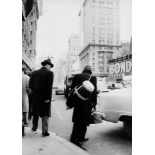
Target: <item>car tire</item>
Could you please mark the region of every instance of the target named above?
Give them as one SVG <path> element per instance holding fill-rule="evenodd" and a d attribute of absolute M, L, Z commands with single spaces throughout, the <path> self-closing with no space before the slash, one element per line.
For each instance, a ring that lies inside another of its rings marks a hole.
<path fill-rule="evenodd" d="M 132 122 L 124 122 L 124 128 L 128 136 L 132 139 Z"/>

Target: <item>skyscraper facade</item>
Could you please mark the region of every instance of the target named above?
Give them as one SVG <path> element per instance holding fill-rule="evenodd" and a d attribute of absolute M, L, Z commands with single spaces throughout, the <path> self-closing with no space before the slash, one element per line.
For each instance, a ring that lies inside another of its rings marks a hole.
<path fill-rule="evenodd" d="M 39 15 L 43 15 L 43 0 L 39 0 L 38 3 L 39 11 Z"/>
<path fill-rule="evenodd" d="M 67 57 L 68 61 L 68 65 L 67 65 L 68 67 L 67 72 L 70 74 L 76 71 L 74 69 L 75 63 L 76 65 L 79 59 L 80 45 L 80 39 L 79 34 L 74 34 L 72 35 L 71 35 L 68 41 L 68 53 Z"/>
<path fill-rule="evenodd" d="M 82 68 L 86 65 L 91 65 L 93 69 L 93 74 L 106 75 L 108 72 L 108 68 L 107 63 L 108 59 L 112 59 L 113 53 L 118 52 L 119 52 L 120 48 L 119 27 L 119 9 L 120 5 L 119 0 L 84 0 L 82 7 L 79 13 L 80 21 L 80 38 L 81 40 L 80 44 L 82 48 L 83 49 L 79 52 L 81 68 Z"/>

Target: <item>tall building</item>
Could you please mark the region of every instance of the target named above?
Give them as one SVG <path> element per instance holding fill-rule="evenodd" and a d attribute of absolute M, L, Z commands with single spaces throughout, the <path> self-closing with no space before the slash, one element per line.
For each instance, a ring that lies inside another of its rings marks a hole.
<path fill-rule="evenodd" d="M 71 36 L 68 41 L 68 53 L 67 57 L 68 61 L 66 62 L 68 62 L 67 69 L 68 74 L 70 74 L 76 72 L 75 67 L 76 69 L 75 64 L 77 64 L 77 63 L 79 59 L 80 45 L 80 39 L 79 34 L 74 34 L 72 35 Z"/>
<path fill-rule="evenodd" d="M 38 3 L 39 11 L 39 15 L 43 15 L 43 0 L 39 0 Z"/>
<path fill-rule="evenodd" d="M 38 4 L 37 0 L 23 0 L 22 3 L 22 65 L 26 67 L 28 71 L 29 70 L 34 70 L 35 68 L 36 49 L 36 37 L 37 25 L 37 21 L 39 17 Z"/>
<path fill-rule="evenodd" d="M 66 60 L 61 58 L 61 59 L 58 60 L 55 65 L 54 74 L 54 86 L 59 86 L 62 85 L 60 86 L 64 85 L 64 82 L 66 74 L 66 70 L 67 66 L 65 65 L 67 65 Z"/>
<path fill-rule="evenodd" d="M 79 54 L 80 58 L 81 69 L 86 65 L 91 65 L 93 69 L 93 73 L 99 75 L 106 76 L 108 72 L 108 68 L 107 64 L 108 60 L 112 58 L 113 54 L 119 52 L 121 45 L 120 47 L 119 28 L 119 10 L 120 4 L 119 0 L 84 0 L 82 7 L 79 13 L 80 21 L 80 36 L 82 49 Z"/>
<path fill-rule="evenodd" d="M 121 56 L 123 56 L 129 54 L 130 54 L 130 43 L 128 42 L 122 42 L 121 45 Z"/>

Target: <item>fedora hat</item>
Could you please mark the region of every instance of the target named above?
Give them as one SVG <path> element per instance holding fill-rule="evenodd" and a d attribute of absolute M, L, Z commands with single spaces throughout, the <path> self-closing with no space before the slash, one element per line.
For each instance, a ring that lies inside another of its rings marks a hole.
<path fill-rule="evenodd" d="M 42 62 L 41 63 L 42 66 L 45 66 L 47 64 L 51 66 L 53 69 L 54 66 L 51 61 L 52 60 L 49 59 L 45 60 Z"/>

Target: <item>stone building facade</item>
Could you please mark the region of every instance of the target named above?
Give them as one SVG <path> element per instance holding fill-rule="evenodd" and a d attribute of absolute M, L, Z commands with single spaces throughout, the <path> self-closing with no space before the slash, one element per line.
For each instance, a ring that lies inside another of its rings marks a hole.
<path fill-rule="evenodd" d="M 38 3 L 37 0 L 23 0 L 22 3 L 22 65 L 26 67 L 27 70 L 31 71 L 35 69 L 35 65 L 36 51 L 36 39 L 37 25 L 37 21 L 39 17 Z"/>
<path fill-rule="evenodd" d="M 79 34 L 72 34 L 69 39 L 68 42 L 68 47 L 67 62 L 68 62 L 67 67 L 67 73 L 70 74 L 74 73 L 75 71 L 74 67 L 78 60 L 79 60 L 80 44 L 80 39 Z"/>

